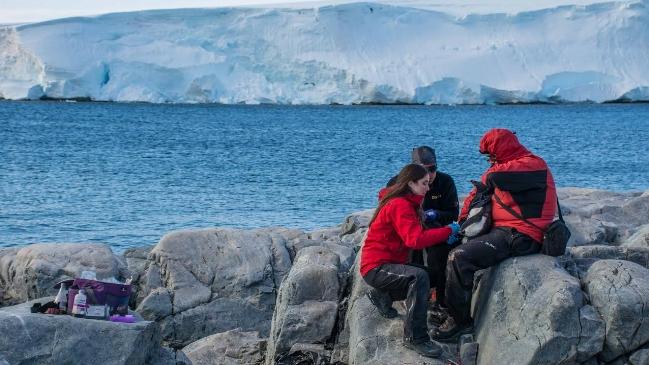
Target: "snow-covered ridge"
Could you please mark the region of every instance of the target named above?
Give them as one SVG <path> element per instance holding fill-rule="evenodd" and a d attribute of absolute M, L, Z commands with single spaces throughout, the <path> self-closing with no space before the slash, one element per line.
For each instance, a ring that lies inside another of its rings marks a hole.
<path fill-rule="evenodd" d="M 305 9 L 259 9 L 243 8 L 162 10 L 111 14 L 90 18 L 70 18 L 0 29 L 0 96 L 7 99 L 74 98 L 121 101 L 315 104 L 381 102 L 441 104 L 634 100 L 649 101 L 649 0 L 560 7 L 516 14 L 477 14 L 459 18 L 448 14 L 424 9 L 367 3 L 356 3 Z"/>

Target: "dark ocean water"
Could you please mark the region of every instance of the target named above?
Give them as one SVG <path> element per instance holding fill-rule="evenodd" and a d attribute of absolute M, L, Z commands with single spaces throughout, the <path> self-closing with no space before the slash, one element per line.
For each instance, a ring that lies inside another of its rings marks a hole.
<path fill-rule="evenodd" d="M 170 230 L 224 226 L 246 228 L 268 226 L 283 226 L 310 229 L 340 224 L 346 214 L 375 206 L 377 190 L 408 161 L 411 148 L 424 143 L 437 148 L 440 170 L 452 174 L 461 193 L 468 192 L 470 178 L 477 178 L 487 166 L 477 147 L 481 134 L 493 127 L 512 128 L 530 149 L 545 158 L 552 169 L 558 186 L 578 186 L 623 191 L 649 189 L 649 105 L 473 106 L 446 107 L 408 106 L 246 106 L 36 102 L 0 102 L 0 247 L 40 242 L 105 242 L 118 251 L 128 247 L 155 243 Z"/>

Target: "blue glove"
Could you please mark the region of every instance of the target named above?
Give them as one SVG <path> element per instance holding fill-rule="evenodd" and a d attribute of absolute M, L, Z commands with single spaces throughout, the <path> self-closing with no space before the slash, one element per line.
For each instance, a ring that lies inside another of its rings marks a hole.
<path fill-rule="evenodd" d="M 452 232 L 451 235 L 453 235 L 457 236 L 457 235 L 460 230 L 460 226 L 457 222 L 453 222 L 450 224 L 446 226 L 450 228 L 451 228 Z"/>
<path fill-rule="evenodd" d="M 449 245 L 452 245 L 456 243 L 459 239 L 459 235 L 455 234 L 451 234 L 453 235 L 450 235 L 447 241 L 448 246 Z"/>
<path fill-rule="evenodd" d="M 437 211 L 433 209 L 428 210 L 424 211 L 424 220 L 426 223 L 430 223 L 435 221 L 437 220 L 439 215 Z"/>

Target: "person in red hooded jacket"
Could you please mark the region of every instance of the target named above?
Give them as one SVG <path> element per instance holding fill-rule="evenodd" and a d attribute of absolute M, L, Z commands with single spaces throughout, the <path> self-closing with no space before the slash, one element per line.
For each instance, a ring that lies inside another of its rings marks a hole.
<path fill-rule="evenodd" d="M 433 245 L 456 241 L 459 225 L 455 223 L 439 228 L 424 229 L 421 219 L 421 203 L 429 187 L 429 175 L 426 168 L 418 164 L 409 164 L 404 167 L 397 177 L 395 184 L 381 191 L 379 204 L 369 225 L 368 232 L 361 251 L 360 272 L 367 284 L 371 286 L 367 296 L 376 307 L 381 315 L 391 319 L 398 315 L 392 304 L 394 300 L 406 300 L 407 313 L 404 319 L 404 345 L 427 357 L 439 357 L 442 351 L 439 345 L 430 340 L 427 324 L 427 310 L 429 295 L 429 278 L 425 267 L 408 264 L 411 250 L 425 248 Z"/>
<path fill-rule="evenodd" d="M 481 177 L 482 183 L 493 189 L 492 202 L 492 229 L 487 234 L 473 238 L 459 246 L 451 252 L 447 263 L 446 302 L 450 314 L 445 321 L 433 334 L 433 338 L 442 341 L 454 341 L 462 335 L 473 331 L 470 310 L 474 273 L 478 270 L 493 266 L 509 257 L 527 255 L 540 252 L 544 231 L 553 222 L 557 208 L 557 196 L 553 177 L 545 161 L 528 150 L 520 143 L 514 133 L 506 129 L 491 129 L 480 140 L 480 153 L 486 155 L 491 165 Z M 466 198 L 458 221 L 463 222 L 467 217 L 470 203 L 476 192 L 474 188 Z M 507 209 L 515 211 L 516 215 L 510 213 Z"/>

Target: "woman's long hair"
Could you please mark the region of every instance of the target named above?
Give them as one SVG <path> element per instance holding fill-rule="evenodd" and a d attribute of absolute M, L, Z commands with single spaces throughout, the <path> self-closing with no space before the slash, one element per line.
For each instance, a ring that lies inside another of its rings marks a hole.
<path fill-rule="evenodd" d="M 384 196 L 381 199 L 369 224 L 371 226 L 381 210 L 388 202 L 394 198 L 412 193 L 412 192 L 408 184 L 410 181 L 415 182 L 425 177 L 428 173 L 427 169 L 423 166 L 419 164 L 409 164 L 402 168 L 396 179 L 396 183 L 389 188 L 389 192 Z"/>

